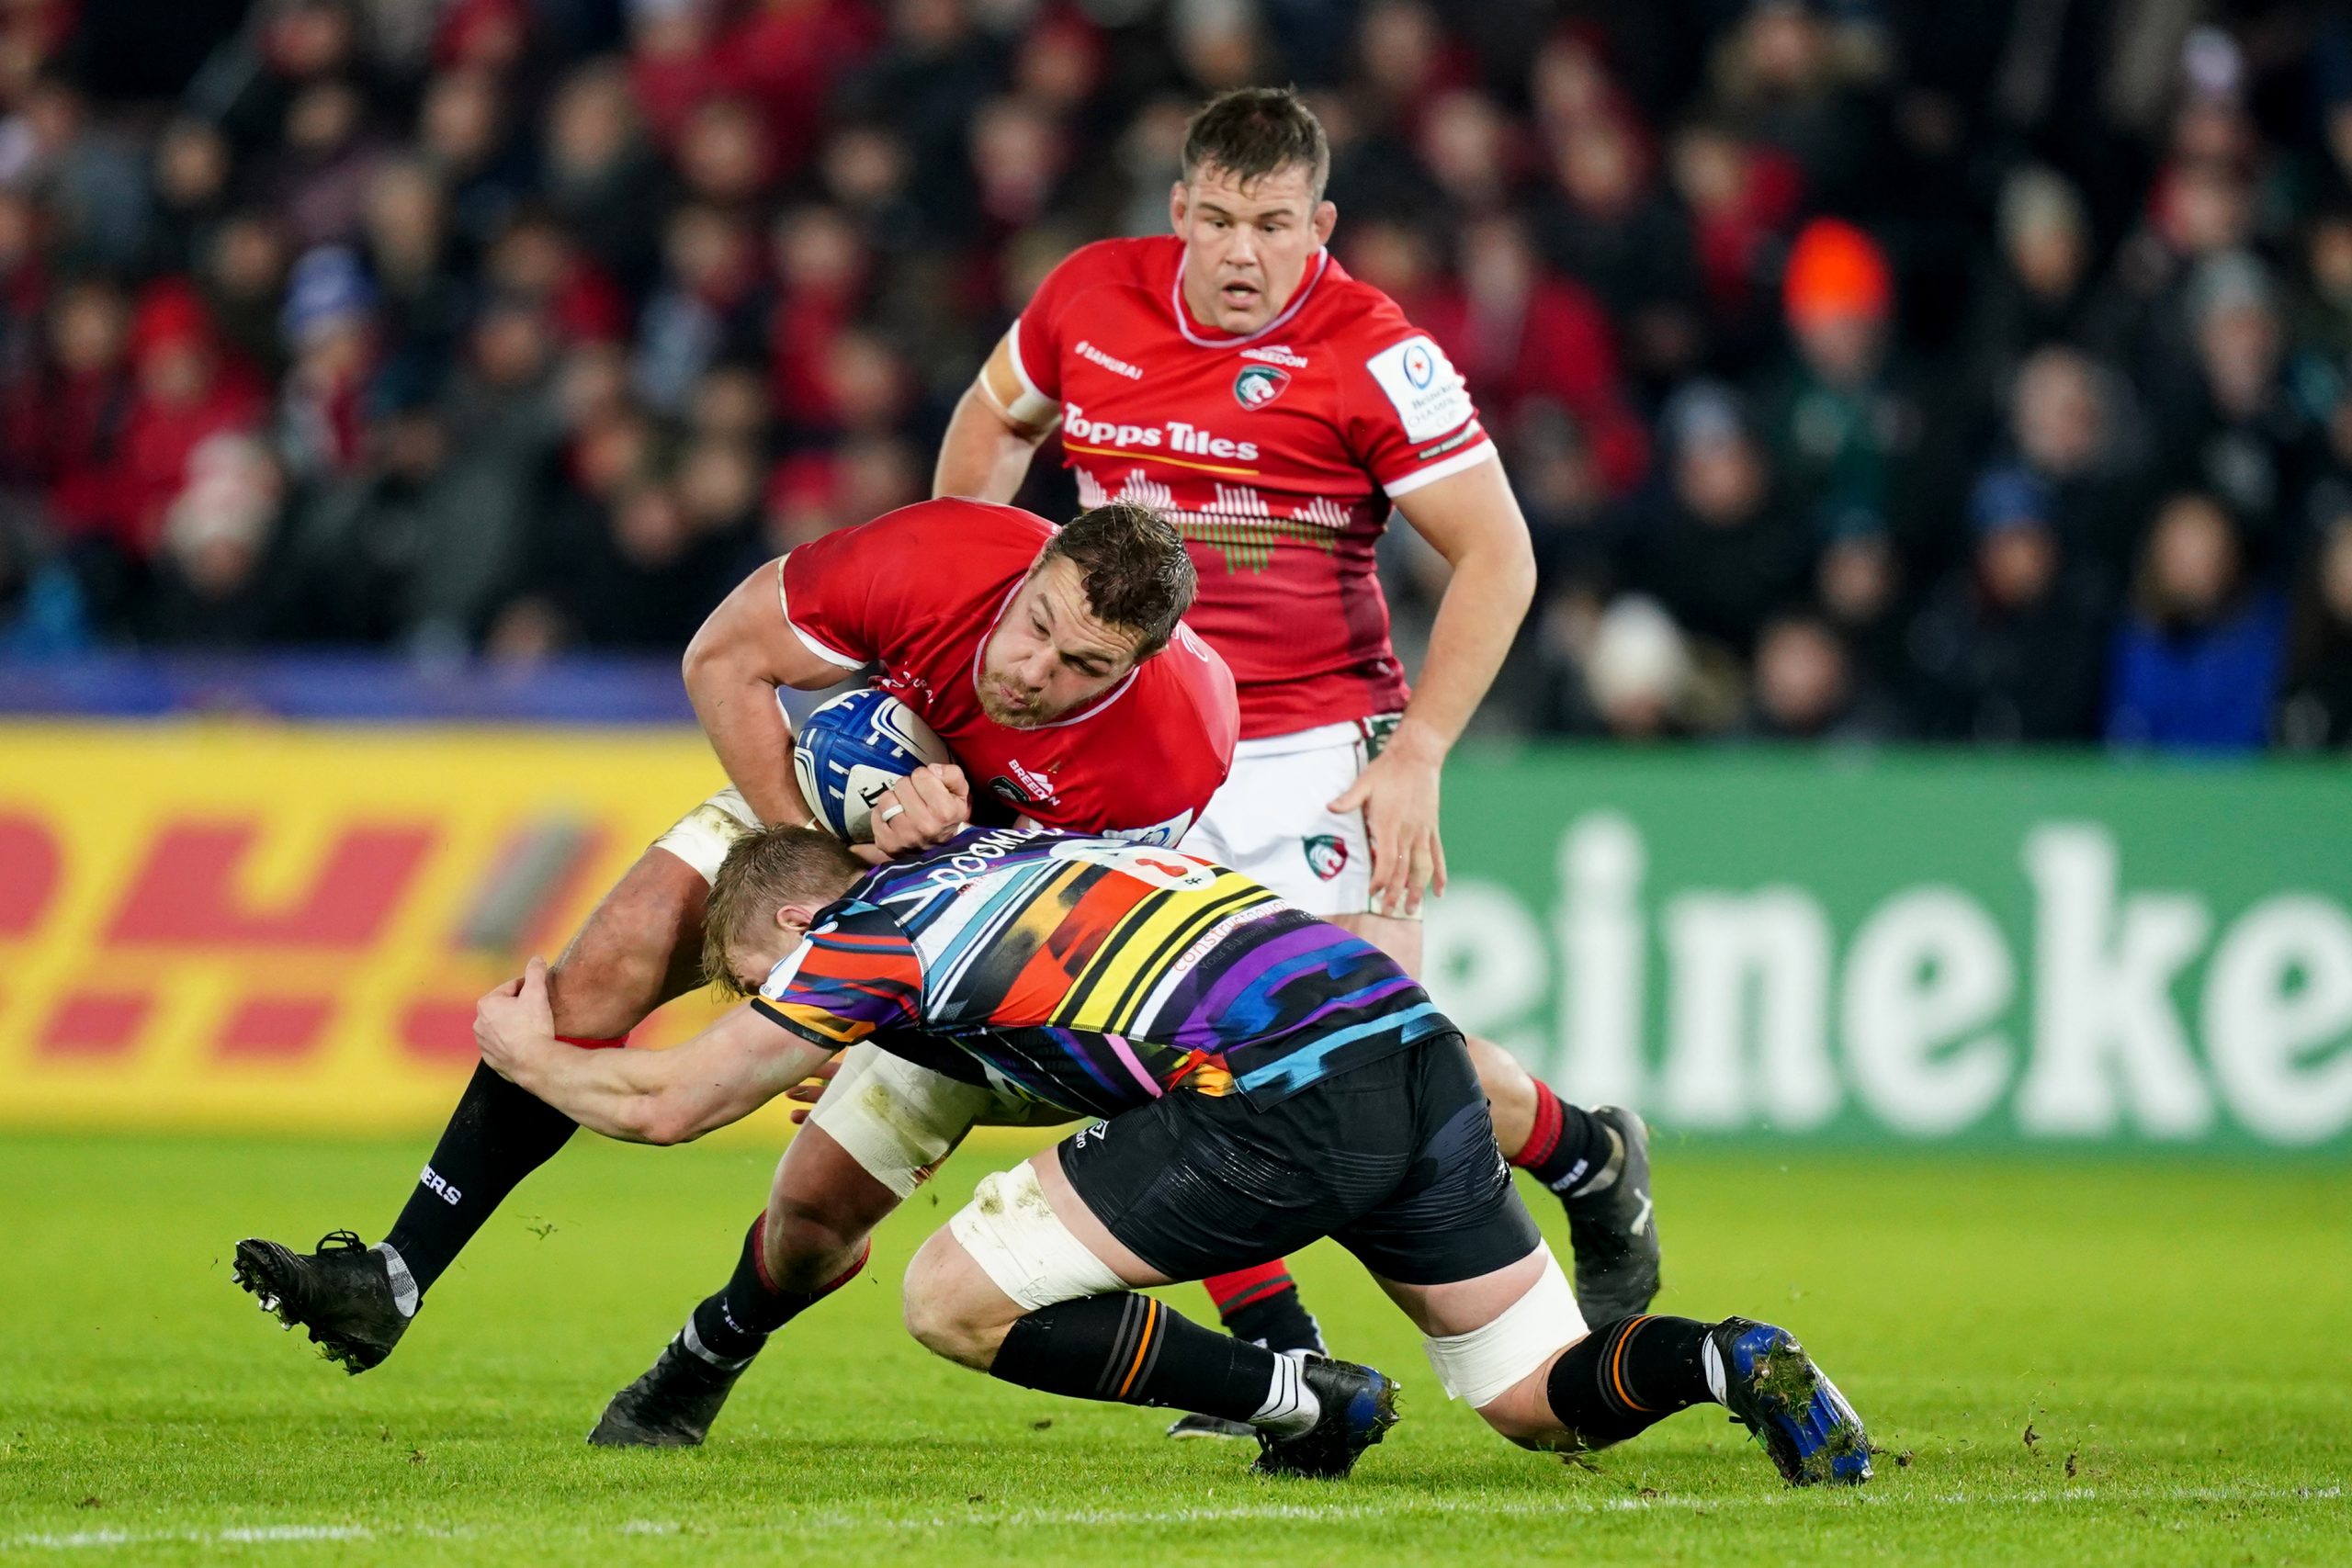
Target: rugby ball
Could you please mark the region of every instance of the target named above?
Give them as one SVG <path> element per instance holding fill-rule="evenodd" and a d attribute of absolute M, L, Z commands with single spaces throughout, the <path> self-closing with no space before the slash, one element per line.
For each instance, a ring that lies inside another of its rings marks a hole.
<path fill-rule="evenodd" d="M 798 728 L 795 740 L 795 771 L 799 789 L 817 822 L 847 842 L 867 842 L 872 840 L 870 813 L 875 802 L 891 784 L 924 763 L 953 761 L 945 746 L 922 718 L 896 698 L 879 690 L 864 689 L 831 700 L 815 709 Z"/>

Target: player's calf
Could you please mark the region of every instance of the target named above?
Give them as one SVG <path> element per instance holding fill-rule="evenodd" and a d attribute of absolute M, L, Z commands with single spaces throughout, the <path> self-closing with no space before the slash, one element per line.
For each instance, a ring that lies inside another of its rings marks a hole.
<path fill-rule="evenodd" d="M 845 1254 L 833 1254 L 834 1274 L 807 1290 L 778 1282 L 769 1262 L 765 1234 L 771 1213 L 753 1221 L 729 1284 L 701 1303 L 650 1368 L 611 1400 L 589 1436 L 590 1444 L 602 1447 L 686 1447 L 702 1443 L 733 1388 L 772 1334 L 854 1278 L 866 1261 L 870 1246 L 862 1239 Z"/>
<path fill-rule="evenodd" d="M 935 1353 L 1022 1387 L 1073 1397 L 1183 1409 L 1248 1425 L 1260 1437 L 1261 1473 L 1339 1477 L 1396 1422 L 1396 1384 L 1375 1371 L 1322 1358 L 1286 1356 L 1193 1323 L 1159 1302 L 1136 1293 L 1056 1216 L 1033 1168 L 1025 1165 L 984 1179 L 970 1204 L 923 1247 L 910 1265 L 902 1299 L 910 1333 Z"/>
<path fill-rule="evenodd" d="M 1473 1040 L 1470 1050 L 1490 1105 L 1513 1105 L 1512 1115 L 1497 1120 L 1498 1141 L 1510 1163 L 1527 1171 L 1561 1200 L 1568 1218 L 1575 1267 L 1575 1295 L 1588 1322 L 1604 1322 L 1646 1311 L 1660 1287 L 1661 1250 L 1653 1205 L 1646 1126 L 1636 1114 L 1618 1107 L 1581 1108 L 1566 1102 L 1491 1043 Z"/>

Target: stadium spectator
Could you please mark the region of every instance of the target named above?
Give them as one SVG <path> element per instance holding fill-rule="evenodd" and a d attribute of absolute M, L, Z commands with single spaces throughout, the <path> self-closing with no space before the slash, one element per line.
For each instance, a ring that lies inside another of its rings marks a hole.
<path fill-rule="evenodd" d="M 2097 579 L 2072 561 L 2049 488 L 2024 468 L 2004 468 L 1982 478 L 1971 500 L 1973 556 L 1938 584 L 1911 629 L 1907 646 L 1916 674 L 1921 728 L 1929 737 L 1996 745 L 2084 740 L 2092 738 L 2103 673 L 2104 611 Z"/>
<path fill-rule="evenodd" d="M 2051 345 L 2081 346 L 2091 285 L 2092 244 L 2088 216 L 2074 186 L 2052 169 L 2031 164 L 2013 172 L 2003 184 L 1997 211 L 1997 252 L 1994 264 L 1981 275 L 1962 344 L 1970 363 L 1970 392 L 1987 410 L 1996 410 L 2027 358 Z"/>
<path fill-rule="evenodd" d="M 1834 629 L 1815 614 L 1799 612 L 1775 616 L 1759 636 L 1749 700 L 1735 733 L 1747 739 L 1817 741 L 1851 745 L 1883 742 L 1901 734 L 1901 722 L 1885 696 L 1871 688 L 1856 672 L 1847 649 Z"/>
<path fill-rule="evenodd" d="M 2236 526 L 2215 498 L 2192 491 L 2165 502 L 2152 527 L 2127 616 L 2115 637 L 2104 732 L 2110 744 L 2184 750 L 2235 750 L 2259 747 L 2267 734 L 2270 703 L 2279 681 L 2285 618 L 2273 593 L 2248 581 Z"/>
<path fill-rule="evenodd" d="M 1657 740 L 1690 732 L 1690 708 L 1698 674 L 1689 646 L 1670 615 L 1652 599 L 1630 594 L 1611 604 L 1592 626 L 1581 650 L 1581 707 L 1593 725 L 1611 739 L 1633 741 Z"/>
<path fill-rule="evenodd" d="M 2089 737 L 2103 728 L 2097 685 L 2025 679 L 2086 638 L 2199 650 L 2261 603 L 2297 606 L 2289 694 L 2255 700 L 2244 730 L 2313 745 L 2334 655 L 2323 580 L 2352 446 L 2352 30 L 2327 7 L 2282 0 L 2279 33 L 2249 16 L 2166 14 L 2119 49 L 2041 47 L 2026 15 L 1969 28 L 1925 10 L 1778 1 L 1701 7 L 1669 28 L 1638 10 L 1551 17 L 1398 0 L 1141 7 L 980 6 L 963 0 L 657 0 L 628 6 L 463 0 L 435 7 L 262 0 L 175 75 L 100 58 L 112 33 L 74 5 L 16 17 L 0 60 L 0 489 L 24 559 L 71 573 L 92 635 L 108 642 L 348 640 L 438 653 L 532 653 L 652 634 L 616 610 L 641 572 L 648 605 L 722 592 L 747 552 L 809 537 L 914 492 L 948 404 L 1050 262 L 1100 234 L 1161 231 L 1182 120 L 1204 91 L 1244 79 L 1302 81 L 1329 126 L 1345 262 L 1428 325 L 1475 385 L 1528 505 L 1544 570 L 1544 613 L 1493 705 L 1545 728 L 1600 730 L 1582 671 L 1605 606 L 1628 591 L 1652 595 L 1684 641 L 1690 678 L 1668 730 L 1708 734 L 1734 721 L 1765 623 L 1807 604 L 1839 644 L 1855 690 L 1894 698 L 1904 732 L 1982 742 Z M 2221 502 L 2244 559 L 2219 621 L 2148 587 L 2156 498 L 2188 491 Z M 208 442 L 250 434 L 268 447 L 277 513 L 257 524 L 182 500 Z M 190 589 L 241 552 L 304 609 L 243 618 Z M 2024 483 L 2038 499 L 1989 523 L 1972 494 Z M 1400 637 L 1428 606 L 1398 551 Z M 1032 502 L 1066 502 L 1042 464 Z"/>
<path fill-rule="evenodd" d="M 2352 510 L 2335 515 L 2324 536 L 2304 602 L 2299 606 L 2285 692 L 2278 712 L 2278 740 L 2292 750 L 2341 750 L 2352 746 Z"/>
<path fill-rule="evenodd" d="M 1769 616 L 1802 594 L 1812 574 L 1815 553 L 1805 526 L 1777 487 L 1766 455 L 1750 431 L 1736 398 L 1719 387 L 1702 385 L 1686 389 L 1666 412 L 1668 473 L 1637 499 L 1625 539 L 1623 573 L 1625 584 L 1661 602 L 1683 629 L 1745 659 Z"/>
<path fill-rule="evenodd" d="M 14 660 L 58 660 L 84 652 L 92 638 L 80 580 L 64 562 L 45 552 L 29 517 L 17 511 L 0 513 L 0 657 Z"/>
<path fill-rule="evenodd" d="M 2160 449 L 2165 454 L 2171 485 L 2209 491 L 2230 510 L 2244 530 L 2244 541 L 2257 569 L 2279 563 L 2295 546 L 2310 487 L 2317 479 L 2323 457 L 2321 434 L 2283 382 L 2280 323 L 2275 291 L 2265 268 L 2248 254 L 2229 253 L 2209 257 L 2197 268 L 2188 298 L 2195 334 L 2193 373 L 2161 413 Z"/>

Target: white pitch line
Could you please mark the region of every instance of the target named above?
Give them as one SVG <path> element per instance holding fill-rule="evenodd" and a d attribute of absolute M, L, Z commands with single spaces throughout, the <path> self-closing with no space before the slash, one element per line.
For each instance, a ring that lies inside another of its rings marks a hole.
<path fill-rule="evenodd" d="M 1596 1500 L 1565 1497 L 1555 1499 L 1403 1498 L 1385 1503 L 1247 1504 L 1136 1511 L 1099 1508 L 990 1512 L 978 1506 L 961 1517 L 944 1515 L 879 1516 L 825 1511 L 724 1526 L 699 1525 L 701 1531 L 800 1529 L 902 1531 L 964 1529 L 974 1526 L 1049 1528 L 1240 1522 L 1385 1520 L 1419 1516 L 1569 1516 L 1689 1509 L 1708 1512 L 1781 1507 L 1829 1496 L 1873 1510 L 1928 1507 L 2029 1507 L 2102 1503 L 2296 1503 L 2341 1501 L 2346 1490 L 2341 1484 L 2312 1487 L 2072 1487 L 2051 1491 L 1973 1494 L 1962 1492 L 1916 1495 L 1783 1493 L 1735 1496 L 1666 1494 Z M 551 1531 L 541 1526 L 479 1527 L 320 1525 L 303 1524 L 139 1532 L 116 1529 L 25 1534 L 0 1540 L 0 1550 L 75 1550 L 174 1542 L 201 1545 L 355 1540 L 390 1537 L 445 1538 L 490 1534 L 668 1536 L 686 1529 L 678 1521 L 638 1519 L 609 1528 L 578 1526 Z"/>

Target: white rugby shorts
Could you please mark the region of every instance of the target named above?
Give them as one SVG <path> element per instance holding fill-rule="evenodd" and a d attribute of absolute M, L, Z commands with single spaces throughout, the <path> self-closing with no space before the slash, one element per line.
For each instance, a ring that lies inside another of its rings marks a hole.
<path fill-rule="evenodd" d="M 1239 871 L 1309 914 L 1326 918 L 1381 912 L 1370 907 L 1371 846 L 1363 812 L 1333 813 L 1328 805 L 1354 783 L 1395 722 L 1392 715 L 1238 742 L 1231 772 L 1180 848 Z"/>

